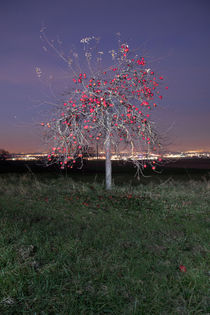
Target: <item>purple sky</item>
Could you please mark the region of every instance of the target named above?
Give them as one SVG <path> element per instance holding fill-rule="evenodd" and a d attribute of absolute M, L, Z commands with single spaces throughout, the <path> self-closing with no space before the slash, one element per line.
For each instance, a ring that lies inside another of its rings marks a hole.
<path fill-rule="evenodd" d="M 161 128 L 167 135 L 170 150 L 210 150 L 210 4 L 209 0 L 99 0 L 18 0 L 0 1 L 0 147 L 13 152 L 35 152 L 44 150 L 39 124 L 44 118 L 46 106 L 42 103 L 54 101 L 53 93 L 58 95 L 63 92 L 62 83 L 66 74 L 66 66 L 50 51 L 46 52 L 42 49 L 43 43 L 40 39 L 40 30 L 43 23 L 47 28 L 47 33 L 50 39 L 60 38 L 63 42 L 63 49 L 67 52 L 74 45 L 80 48 L 80 41 L 83 37 L 95 35 L 101 38 L 101 50 L 107 51 L 117 47 L 116 33 L 120 32 L 122 37 L 134 48 L 140 47 L 140 51 L 149 56 L 152 63 L 152 68 L 164 77 L 164 84 L 170 88 L 165 90 L 164 97 L 157 115 L 157 120 Z M 40 67 L 43 73 L 41 80 L 37 78 L 34 67 Z M 52 87 L 49 89 L 48 78 L 53 74 Z M 67 77 L 64 84 L 68 84 Z"/>

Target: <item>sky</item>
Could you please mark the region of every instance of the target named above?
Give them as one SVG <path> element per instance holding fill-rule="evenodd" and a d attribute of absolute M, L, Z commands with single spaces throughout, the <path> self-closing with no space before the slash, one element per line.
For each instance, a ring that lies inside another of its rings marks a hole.
<path fill-rule="evenodd" d="M 18 0 L 1 1 L 0 2 L 0 147 L 11 152 L 39 152 L 46 151 L 40 126 L 53 109 L 55 98 L 62 94 L 65 88 L 70 85 L 71 77 L 65 64 L 40 38 L 40 30 L 44 25 L 49 39 L 62 41 L 62 48 L 66 55 L 73 46 L 79 53 L 81 49 L 80 40 L 85 37 L 92 36 L 100 37 L 100 46 L 102 51 L 108 51 L 117 47 L 117 38 L 116 33 L 120 32 L 121 38 L 129 43 L 132 48 L 139 48 L 140 53 L 148 57 L 151 67 L 157 72 L 164 77 L 164 85 L 168 86 L 168 90 L 164 90 L 163 99 L 154 116 L 161 131 L 164 135 L 167 149 L 173 151 L 182 151 L 197 150 L 210 151 L 210 18 L 210 0 L 204 0 L 83 0 Z M 35 68 L 41 68 L 41 77 L 37 76 Z"/>

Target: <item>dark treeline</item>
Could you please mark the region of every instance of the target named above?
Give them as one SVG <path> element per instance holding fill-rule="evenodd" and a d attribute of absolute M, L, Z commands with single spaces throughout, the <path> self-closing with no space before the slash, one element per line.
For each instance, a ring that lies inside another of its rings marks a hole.
<path fill-rule="evenodd" d="M 76 173 L 80 174 L 89 173 L 105 173 L 105 160 L 85 160 L 82 169 L 80 163 L 76 163 L 72 169 L 67 169 L 61 170 L 57 164 L 47 166 L 44 161 L 32 161 L 14 160 L 16 161 L 8 160 L 0 160 L 0 173 L 26 173 L 30 172 L 37 173 L 57 173 L 61 174 L 66 173 Z M 184 158 L 182 159 L 163 161 L 162 165 L 157 167 L 157 172 L 163 174 L 183 174 L 187 173 L 194 174 L 210 174 L 210 158 Z M 136 170 L 132 164 L 128 162 L 122 161 L 112 161 L 113 173 L 124 173 L 135 174 Z M 149 175 L 154 173 L 148 163 L 148 168 L 144 170 L 144 174 Z"/>

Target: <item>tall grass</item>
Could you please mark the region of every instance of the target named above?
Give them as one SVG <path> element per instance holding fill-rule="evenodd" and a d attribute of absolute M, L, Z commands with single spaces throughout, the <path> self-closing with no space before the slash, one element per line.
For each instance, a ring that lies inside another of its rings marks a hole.
<path fill-rule="evenodd" d="M 38 178 L 35 174 L 19 176 L 15 175 L 0 176 L 0 314 L 7 314 L 146 314 L 210 314 L 208 283 L 210 274 L 209 261 L 209 219 L 208 214 L 210 206 L 209 180 L 180 182 L 171 179 L 159 183 L 139 184 L 134 186 L 126 184 L 114 187 L 111 192 L 105 192 L 103 185 L 96 180 L 89 182 L 76 181 L 64 176 Z M 179 269 L 182 264 L 187 269 Z"/>

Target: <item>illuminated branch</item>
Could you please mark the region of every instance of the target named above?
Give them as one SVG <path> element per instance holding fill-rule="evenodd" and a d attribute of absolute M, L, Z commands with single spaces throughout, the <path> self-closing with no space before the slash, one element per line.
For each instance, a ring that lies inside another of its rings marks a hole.
<path fill-rule="evenodd" d="M 112 151 L 121 158 L 123 148 L 132 156 L 131 160 L 137 168 L 138 172 L 147 167 L 148 165 L 133 156 L 141 153 L 145 156 L 149 153 L 153 152 L 157 153 L 161 147 L 160 137 L 155 129 L 155 125 L 151 118 L 151 113 L 152 109 L 157 107 L 157 99 L 162 99 L 159 90 L 159 83 L 163 78 L 157 77 L 151 69 L 146 67 L 146 62 L 144 58 L 134 55 L 127 44 L 121 44 L 118 51 L 111 50 L 112 56 L 116 63 L 106 70 L 94 71 L 91 63 L 93 56 L 90 46 L 86 47 L 95 37 L 88 37 L 80 41 L 84 44 L 84 52 L 90 73 L 81 72 L 77 75 L 71 63 L 72 72 L 75 74 L 73 81 L 76 87 L 65 96 L 65 102 L 58 104 L 56 113 L 54 118 L 44 125 L 47 130 L 47 140 L 52 148 L 49 157 L 50 162 L 55 160 L 60 163 L 61 168 L 68 167 L 72 167 L 77 158 L 83 159 L 84 151 L 96 144 L 103 151 L 106 157 L 106 185 L 107 189 L 111 189 L 111 159 Z M 52 43 L 48 41 L 44 32 L 43 37 L 51 48 L 67 63 L 69 58 L 64 57 L 56 47 Z M 103 52 L 96 52 L 97 58 L 101 65 L 102 56 Z M 152 168 L 155 169 L 156 161 L 152 161 Z"/>

